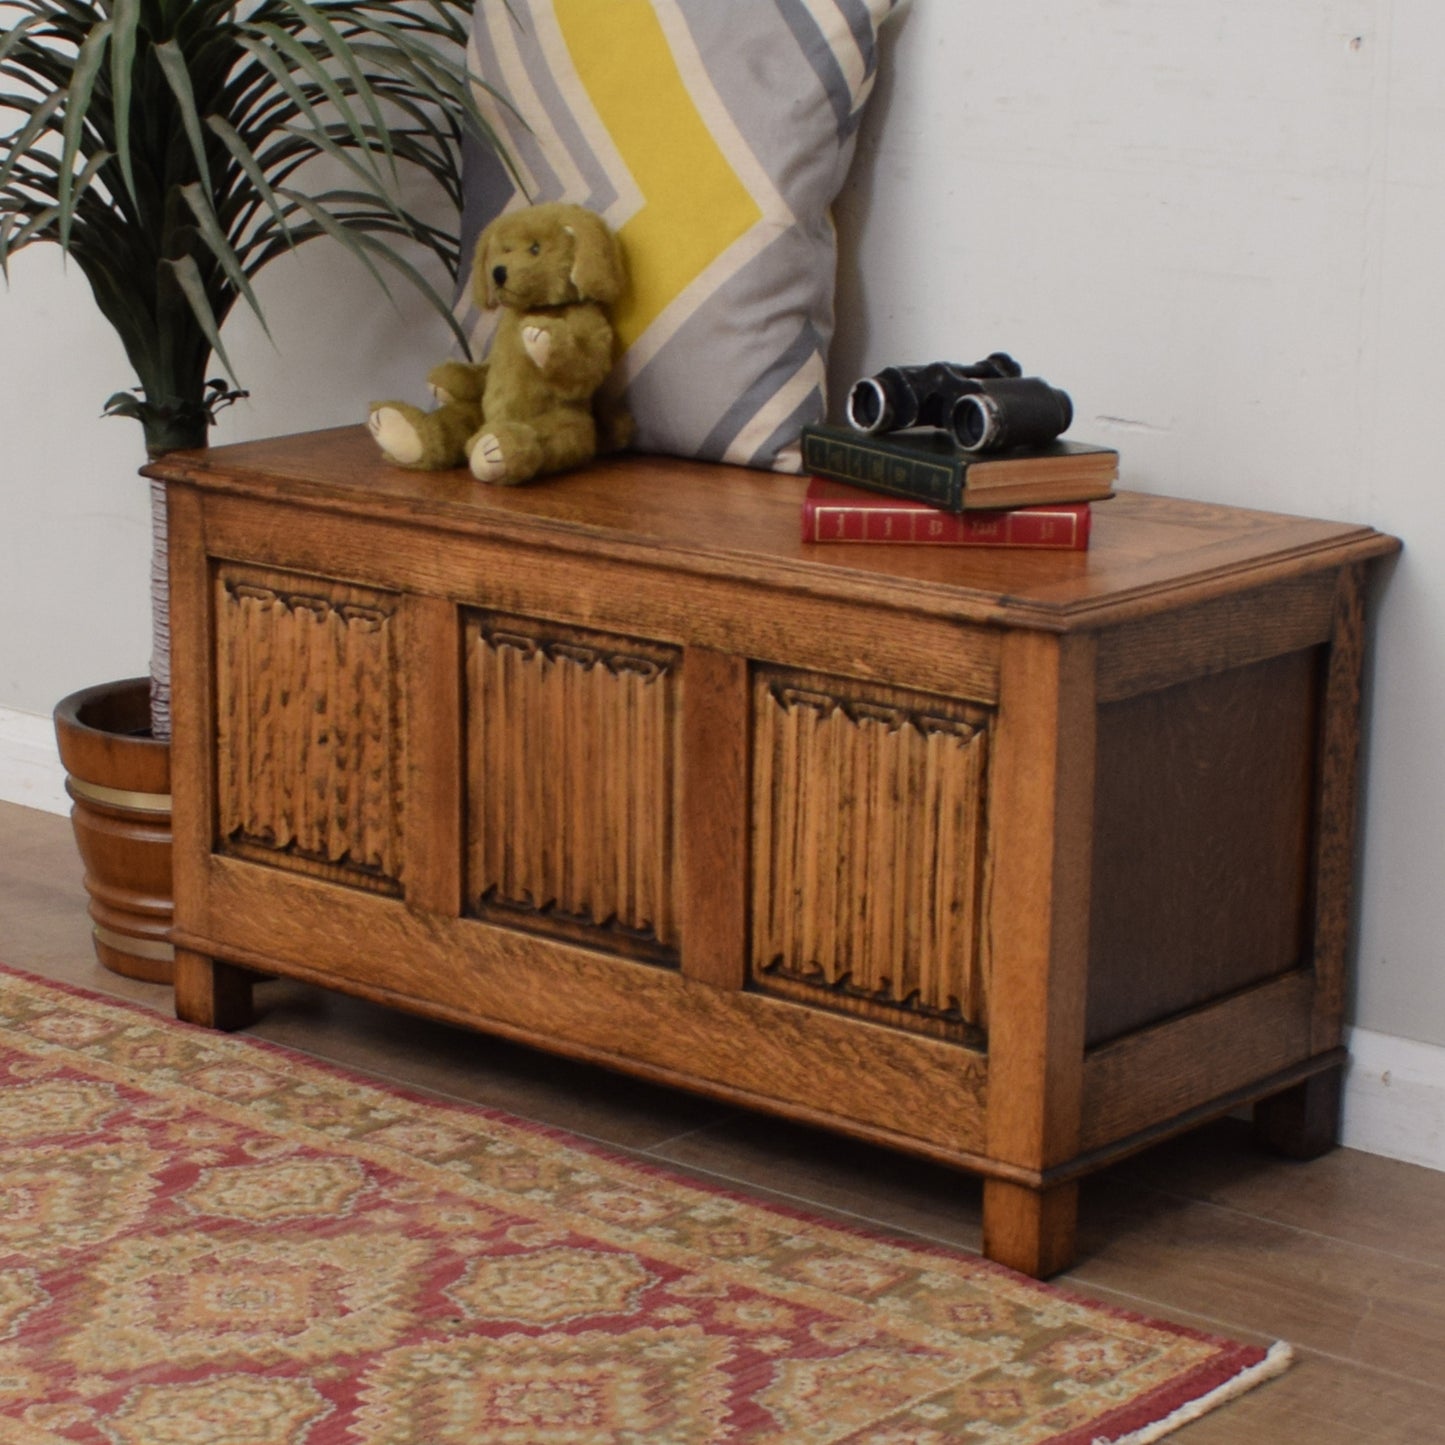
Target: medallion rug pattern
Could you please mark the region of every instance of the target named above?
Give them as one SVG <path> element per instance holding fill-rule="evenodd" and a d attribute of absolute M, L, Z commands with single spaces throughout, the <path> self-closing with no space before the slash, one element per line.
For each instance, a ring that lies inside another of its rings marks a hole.
<path fill-rule="evenodd" d="M 139 1009 L 0 969 L 0 1442 L 51 1445 L 836 1445 L 1149 1441 L 1286 1366 L 1289 1350 L 1238 1344 L 1096 1306 L 957 1252 L 854 1230 L 697 1184 L 504 1115 L 388 1087 L 251 1039 L 212 1034 Z"/>

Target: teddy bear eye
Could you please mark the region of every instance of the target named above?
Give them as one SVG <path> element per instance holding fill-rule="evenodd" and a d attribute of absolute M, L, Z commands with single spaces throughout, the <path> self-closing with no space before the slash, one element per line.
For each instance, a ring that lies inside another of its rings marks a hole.
<path fill-rule="evenodd" d="M 539 242 L 535 241 L 531 243 L 528 249 L 530 255 L 535 256 L 539 255 L 541 250 L 541 246 Z"/>

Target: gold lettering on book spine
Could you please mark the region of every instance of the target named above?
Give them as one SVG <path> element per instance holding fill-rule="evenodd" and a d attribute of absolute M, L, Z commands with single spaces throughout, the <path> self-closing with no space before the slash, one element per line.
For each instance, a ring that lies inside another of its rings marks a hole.
<path fill-rule="evenodd" d="M 761 673 L 754 688 L 754 859 L 753 976 L 758 985 L 785 984 L 792 997 L 810 985 L 814 1000 L 961 1037 L 986 1021 L 980 941 L 987 730 L 985 713 L 944 703 L 855 696 L 833 690 L 825 678 L 816 687 Z"/>
<path fill-rule="evenodd" d="M 310 578 L 221 570 L 216 583 L 216 790 L 218 834 L 227 852 L 381 891 L 397 892 L 402 872 L 401 784 L 403 732 L 397 673 L 394 597 Z"/>
<path fill-rule="evenodd" d="M 606 934 L 608 943 L 630 942 L 648 958 L 675 961 L 678 929 L 675 890 L 678 698 L 676 652 L 651 644 L 578 631 L 546 630 L 533 621 L 476 615 L 467 624 L 467 714 L 468 892 L 479 911 L 499 910 L 551 931 Z"/>

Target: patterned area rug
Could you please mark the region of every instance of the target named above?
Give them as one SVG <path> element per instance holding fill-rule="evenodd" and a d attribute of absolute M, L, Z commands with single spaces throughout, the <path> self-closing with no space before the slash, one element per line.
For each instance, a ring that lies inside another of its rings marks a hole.
<path fill-rule="evenodd" d="M 1150 1442 L 1288 1365 L 1288 1347 L 1250 1347 L 1096 1306 L 962 1254 L 848 1229 L 698 1185 L 502 1115 L 381 1086 L 245 1037 L 226 1037 L 0 969 L 0 1442 L 43 1445 L 887 1445 Z"/>

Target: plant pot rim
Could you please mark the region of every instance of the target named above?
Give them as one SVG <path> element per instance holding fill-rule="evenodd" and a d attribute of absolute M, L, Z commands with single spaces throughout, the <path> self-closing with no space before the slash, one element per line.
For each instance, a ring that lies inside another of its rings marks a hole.
<path fill-rule="evenodd" d="M 117 699 L 130 693 L 144 691 L 148 703 L 150 682 L 147 677 L 132 677 L 92 685 L 75 691 L 62 698 L 54 707 L 55 718 L 79 729 L 107 733 L 115 731 L 96 720 L 95 713 L 97 708 L 113 703 Z"/>
<path fill-rule="evenodd" d="M 53 721 L 60 760 L 70 778 L 103 787 L 165 796 L 169 808 L 170 776 L 170 742 L 150 736 L 150 679 L 138 677 L 104 683 L 74 691 L 55 705 Z"/>

